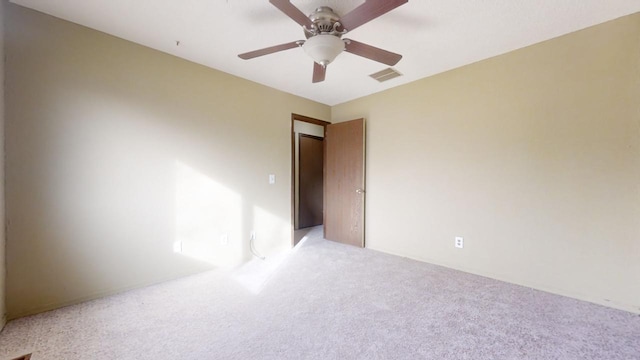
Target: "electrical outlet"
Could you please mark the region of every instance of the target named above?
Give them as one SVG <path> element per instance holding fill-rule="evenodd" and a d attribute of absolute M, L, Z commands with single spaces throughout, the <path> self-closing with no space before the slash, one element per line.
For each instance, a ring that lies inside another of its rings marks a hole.
<path fill-rule="evenodd" d="M 221 245 L 226 246 L 228 245 L 228 234 L 223 234 L 220 238 Z"/>
<path fill-rule="evenodd" d="M 455 237 L 455 247 L 458 248 L 463 248 L 464 246 L 464 241 L 463 237 Z"/>

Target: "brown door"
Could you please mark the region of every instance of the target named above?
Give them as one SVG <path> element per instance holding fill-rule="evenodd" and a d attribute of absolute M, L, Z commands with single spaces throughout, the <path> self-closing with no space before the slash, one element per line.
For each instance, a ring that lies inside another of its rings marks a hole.
<path fill-rule="evenodd" d="M 364 119 L 359 119 L 346 122 L 328 125 L 326 129 L 325 142 L 325 205 L 324 234 L 326 239 L 360 247 L 364 247 L 364 226 L 365 178 L 364 166 L 365 152 Z"/>
<path fill-rule="evenodd" d="M 304 228 L 323 224 L 323 149 L 324 143 L 322 138 L 304 134 L 299 134 L 299 228 Z"/>

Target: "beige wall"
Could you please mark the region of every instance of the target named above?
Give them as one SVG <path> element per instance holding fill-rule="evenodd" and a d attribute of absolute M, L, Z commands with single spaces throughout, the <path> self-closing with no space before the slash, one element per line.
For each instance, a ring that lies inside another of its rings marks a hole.
<path fill-rule="evenodd" d="M 4 112 L 4 61 L 0 61 L 0 90 L 0 223 L 2 227 L 0 229 L 0 331 L 4 327 L 6 320 L 5 291 L 5 278 L 6 274 L 5 259 L 5 232 L 4 228 L 5 218 L 4 174 Z M 0 59 L 4 59 L 4 11 L 5 1 L 0 0 Z"/>
<path fill-rule="evenodd" d="M 14 5 L 7 5 L 7 170 L 8 262 L 7 296 L 8 316 L 12 318 L 199 271 L 216 266 L 228 266 L 249 258 L 249 232 L 256 230 L 256 249 L 266 255 L 290 247 L 291 187 L 291 112 L 328 120 L 331 108 L 253 83 Z M 267 184 L 270 172 L 278 177 L 275 185 Z"/>
<path fill-rule="evenodd" d="M 249 233 L 255 229 L 257 250 L 268 255 L 290 246 L 290 117 L 294 113 L 335 121 L 367 117 L 367 247 L 419 259 L 640 313 L 640 101 L 640 15 L 631 16 L 361 99 L 330 108 L 13 5 L 8 5 L 6 122 L 8 256 L 7 309 L 12 318 L 215 267 L 232 265 L 247 258 Z M 453 246 L 454 236 L 465 236 L 465 249 L 459 250 Z M 269 173 L 277 174 L 277 184 L 268 186 Z"/>
<path fill-rule="evenodd" d="M 369 248 L 422 260 L 635 312 L 640 310 L 640 13 L 393 89 L 333 107 L 332 118 L 334 122 L 363 117 L 368 119 L 366 235 Z M 465 249 L 454 248 L 454 236 L 464 236 Z"/>

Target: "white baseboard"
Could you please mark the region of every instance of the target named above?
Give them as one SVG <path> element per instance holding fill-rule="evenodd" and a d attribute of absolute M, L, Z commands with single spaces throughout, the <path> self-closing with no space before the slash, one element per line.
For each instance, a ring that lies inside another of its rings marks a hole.
<path fill-rule="evenodd" d="M 369 249 L 393 255 L 408 258 L 414 260 L 448 268 L 501 281 L 512 284 L 526 287 L 550 293 L 596 304 L 637 314 L 640 314 L 640 305 L 627 304 L 607 299 L 602 299 L 587 295 L 575 293 L 562 289 L 547 286 L 543 284 L 533 283 L 493 273 L 470 268 L 462 267 L 452 264 L 445 263 L 434 259 L 418 257 L 400 253 L 386 249 L 366 246 Z"/>
<path fill-rule="evenodd" d="M 11 314 L 5 320 L 11 321 L 20 318 L 58 309 L 64 307 L 75 305 L 85 302 L 96 300 L 106 297 L 115 295 L 129 291 L 155 285 L 189 276 L 196 275 L 200 273 L 212 270 L 211 268 L 194 272 L 186 272 L 163 278 L 157 279 L 147 282 L 135 284 L 129 286 L 107 289 L 89 294 L 85 296 L 79 297 L 65 301 L 46 304 L 45 305 L 29 309 L 19 313 Z"/>

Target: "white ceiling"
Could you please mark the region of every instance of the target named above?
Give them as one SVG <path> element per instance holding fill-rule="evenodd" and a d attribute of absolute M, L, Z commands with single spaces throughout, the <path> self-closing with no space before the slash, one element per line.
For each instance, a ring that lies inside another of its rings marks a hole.
<path fill-rule="evenodd" d="M 367 76 L 388 66 L 344 52 L 328 67 L 326 82 L 311 84 L 313 64 L 301 48 L 297 48 L 250 60 L 240 60 L 236 54 L 305 38 L 301 27 L 265 0 L 12 0 L 12 2 L 216 69 L 284 91 L 329 105 L 334 105 L 510 51 L 629 14 L 640 11 L 640 0 L 414 0 L 350 32 L 346 37 L 404 55 L 403 59 L 393 68 L 405 75 L 382 84 Z M 319 6 L 329 6 L 342 16 L 365 1 L 361 0 L 291 0 L 307 15 Z"/>

